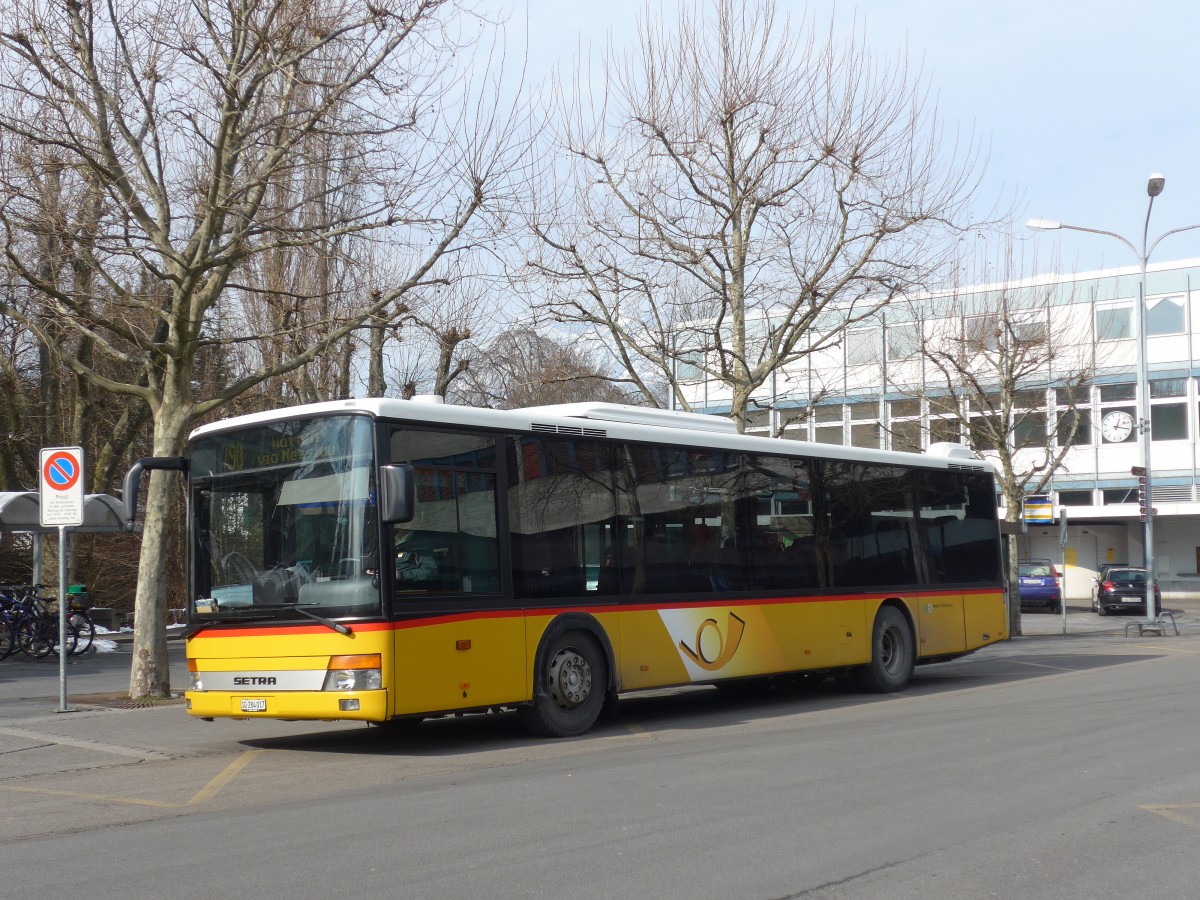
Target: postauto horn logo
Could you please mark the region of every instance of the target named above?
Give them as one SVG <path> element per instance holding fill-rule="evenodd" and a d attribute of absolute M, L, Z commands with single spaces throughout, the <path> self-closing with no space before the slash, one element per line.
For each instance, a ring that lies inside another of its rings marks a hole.
<path fill-rule="evenodd" d="M 745 621 L 730 611 L 723 631 L 715 618 L 708 618 L 701 622 L 697 628 L 695 638 L 690 646 L 685 640 L 679 640 L 679 647 L 694 664 L 707 671 L 717 671 L 730 662 L 739 647 L 746 625 Z"/>

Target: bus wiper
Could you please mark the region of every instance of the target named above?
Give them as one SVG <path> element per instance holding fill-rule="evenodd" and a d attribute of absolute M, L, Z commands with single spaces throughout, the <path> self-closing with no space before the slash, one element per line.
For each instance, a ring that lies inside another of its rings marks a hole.
<path fill-rule="evenodd" d="M 297 605 L 290 608 L 311 619 L 320 623 L 342 635 L 352 635 L 353 631 L 350 627 L 333 621 L 324 617 L 311 612 Z"/>

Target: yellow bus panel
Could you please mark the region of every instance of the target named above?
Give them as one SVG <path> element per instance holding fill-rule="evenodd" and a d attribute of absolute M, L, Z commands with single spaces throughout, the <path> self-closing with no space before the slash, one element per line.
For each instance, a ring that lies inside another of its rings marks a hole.
<path fill-rule="evenodd" d="M 483 614 L 398 624 L 394 633 L 395 672 L 394 689 L 396 715 L 476 708 L 528 700 L 530 672 L 527 662 L 526 621 L 520 609 L 512 612 Z"/>

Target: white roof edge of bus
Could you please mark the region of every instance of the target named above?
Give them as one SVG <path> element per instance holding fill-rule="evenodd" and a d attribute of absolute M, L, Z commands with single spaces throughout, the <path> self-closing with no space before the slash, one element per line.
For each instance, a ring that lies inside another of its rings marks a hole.
<path fill-rule="evenodd" d="M 390 398 L 366 398 L 315 403 L 233 417 L 198 427 L 189 435 L 192 439 L 236 427 L 244 427 L 315 415 L 357 412 L 409 420 L 423 424 L 436 420 L 452 425 L 470 426 L 529 433 L 532 425 L 561 425 L 573 431 L 580 428 L 580 416 L 564 415 L 560 410 L 592 406 L 620 406 L 615 404 L 568 404 L 511 410 L 496 410 L 447 404 L 436 406 L 423 402 Z M 690 432 L 689 439 L 678 439 L 678 443 L 703 447 L 736 449 L 748 452 L 808 455 L 832 459 L 942 468 L 969 463 L 971 468 L 992 471 L 992 463 L 979 458 L 963 445 L 949 445 L 961 449 L 949 452 L 915 453 L 854 447 L 739 434 L 734 430 L 696 428 L 678 423 L 673 430 Z M 603 426 L 609 438 L 674 443 L 659 424 L 606 419 Z M 711 417 L 700 414 L 679 413 L 683 416 Z"/>
<path fill-rule="evenodd" d="M 731 419 L 719 416 L 648 407 L 599 402 L 578 402 L 525 408 L 521 411 L 532 416 L 560 416 L 610 422 L 653 425 L 734 434 L 738 433 L 736 423 Z"/>

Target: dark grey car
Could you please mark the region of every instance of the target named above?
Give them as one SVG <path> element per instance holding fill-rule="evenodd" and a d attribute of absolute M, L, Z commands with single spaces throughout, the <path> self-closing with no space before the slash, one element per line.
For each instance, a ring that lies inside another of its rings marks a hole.
<path fill-rule="evenodd" d="M 1143 567 L 1112 567 L 1106 569 L 1101 577 L 1094 580 L 1092 591 L 1092 610 L 1102 616 L 1114 611 L 1145 612 L 1147 573 Z M 1161 599 L 1157 582 L 1154 582 L 1154 591 L 1156 606 L 1161 609 Z"/>

